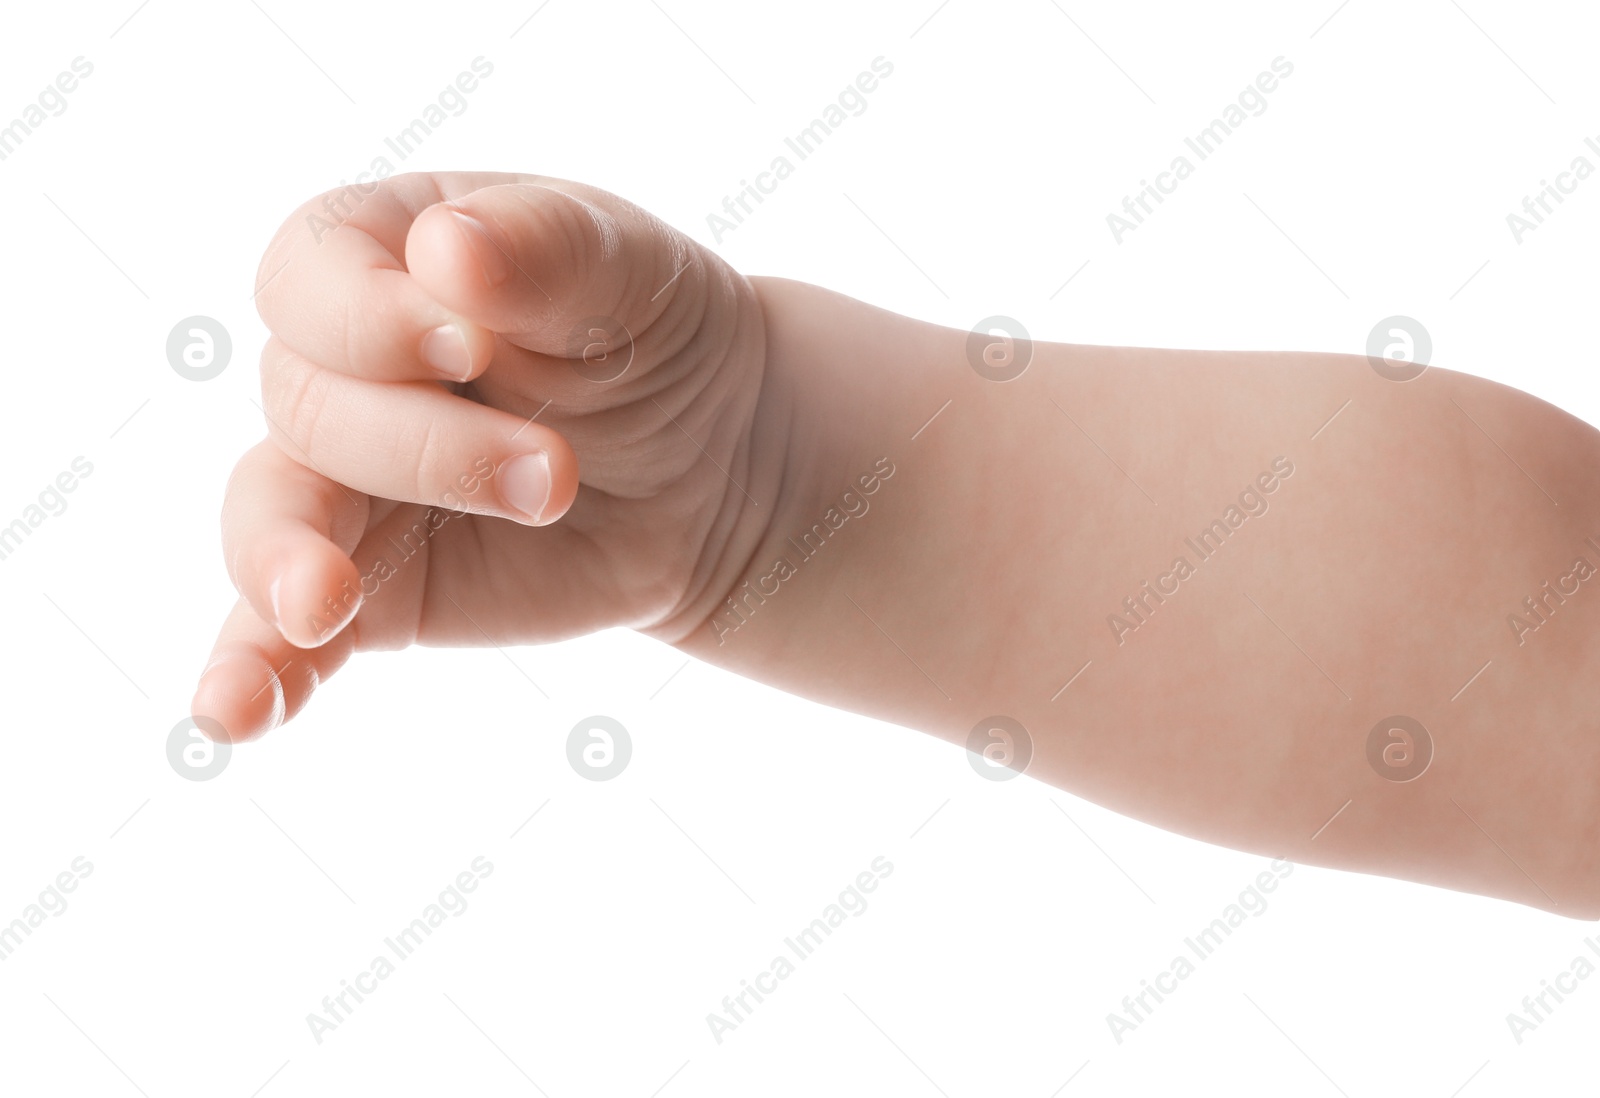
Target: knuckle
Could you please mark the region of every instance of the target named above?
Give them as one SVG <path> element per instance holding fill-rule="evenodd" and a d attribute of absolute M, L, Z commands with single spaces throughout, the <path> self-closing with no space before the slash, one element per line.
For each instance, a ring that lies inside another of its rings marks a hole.
<path fill-rule="evenodd" d="M 338 318 L 339 331 L 336 335 L 335 342 L 341 349 L 341 360 L 347 369 L 356 369 L 359 365 L 358 355 L 362 345 L 362 340 L 358 338 L 356 327 L 359 322 L 355 298 L 347 293 L 343 298 L 341 307 L 338 311 Z"/>
<path fill-rule="evenodd" d="M 578 196 L 561 191 L 545 188 L 542 192 L 554 199 L 530 204 L 534 230 L 542 252 L 559 260 L 559 269 L 576 272 L 575 283 L 580 286 L 587 282 L 595 269 L 617 258 L 623 248 L 623 234 L 616 219 L 599 207 Z"/>
<path fill-rule="evenodd" d="M 277 232 L 267 246 L 258 265 L 254 282 L 254 301 L 258 314 L 270 323 L 277 311 L 276 305 L 283 282 L 281 277 L 290 263 L 294 247 L 288 221 Z"/>
<path fill-rule="evenodd" d="M 285 436 L 291 445 L 286 450 L 287 455 L 303 464 L 316 462 L 323 430 L 323 420 L 328 392 L 328 375 L 324 370 L 290 352 L 274 356 L 274 364 L 269 368 L 267 358 L 263 359 L 263 409 L 274 432 Z"/>
<path fill-rule="evenodd" d="M 430 417 L 424 420 L 421 432 L 411 455 L 414 466 L 414 499 L 440 506 L 448 506 L 453 494 L 447 490 L 450 482 L 447 472 L 450 448 L 438 420 Z"/>

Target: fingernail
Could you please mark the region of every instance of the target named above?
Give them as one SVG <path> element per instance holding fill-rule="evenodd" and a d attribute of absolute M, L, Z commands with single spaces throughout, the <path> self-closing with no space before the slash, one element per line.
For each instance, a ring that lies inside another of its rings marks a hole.
<path fill-rule="evenodd" d="M 423 338 L 420 349 L 423 360 L 446 380 L 465 381 L 470 377 L 472 365 L 464 334 L 456 324 L 446 324 L 431 331 Z"/>
<path fill-rule="evenodd" d="M 497 474 L 501 499 L 509 507 L 525 516 L 535 525 L 539 524 L 550 498 L 552 485 L 547 455 L 541 451 L 512 458 L 504 463 Z"/>
<path fill-rule="evenodd" d="M 269 583 L 268 593 L 269 603 L 272 609 L 274 626 L 281 626 L 282 618 L 281 600 L 280 592 L 283 576 L 280 574 Z"/>
<path fill-rule="evenodd" d="M 511 271 L 510 259 L 496 242 L 484 225 L 474 218 L 453 208 L 451 212 L 458 227 L 478 261 L 487 285 L 492 288 L 506 281 Z"/>

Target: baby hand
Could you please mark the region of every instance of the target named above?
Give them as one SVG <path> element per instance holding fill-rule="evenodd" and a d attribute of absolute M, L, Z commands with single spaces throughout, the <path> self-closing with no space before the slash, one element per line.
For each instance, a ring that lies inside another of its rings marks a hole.
<path fill-rule="evenodd" d="M 408 175 L 315 198 L 284 223 L 263 260 L 258 305 L 271 334 L 261 362 L 268 438 L 244 454 L 230 479 L 223 511 L 224 558 L 241 598 L 224 624 L 192 705 L 214 736 L 243 741 L 283 722 L 356 650 L 548 642 L 622 624 L 674 641 L 698 627 L 734 582 L 763 519 L 753 500 L 772 495 L 781 476 L 782 416 L 763 395 L 765 320 L 752 285 L 712 253 L 632 204 L 590 186 L 537 176 L 445 173 Z"/>

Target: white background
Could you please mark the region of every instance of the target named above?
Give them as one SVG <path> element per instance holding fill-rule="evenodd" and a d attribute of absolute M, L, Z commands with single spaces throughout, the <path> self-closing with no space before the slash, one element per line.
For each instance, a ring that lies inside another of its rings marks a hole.
<path fill-rule="evenodd" d="M 717 250 L 746 273 L 787 274 L 959 329 L 1004 312 L 1044 340 L 1360 353 L 1379 318 L 1408 313 L 1432 332 L 1435 363 L 1515 384 L 1594 422 L 1597 178 L 1518 244 L 1505 217 L 1600 135 L 1594 14 L 1579 3 L 1102 4 L 1041 0 L 762 5 L 665 0 L 434 5 L 132 1 L 8 6 L 0 48 L 0 125 L 82 55 L 95 72 L 0 168 L 0 301 L 9 389 L 0 411 L 0 526 L 81 455 L 95 471 L 0 569 L 7 652 L 0 802 L 0 924 L 16 917 L 78 855 L 94 870 L 0 968 L 0 1089 L 31 1094 L 819 1094 L 1075 1095 L 1179 1092 L 1207 1082 L 1236 1094 L 1495 1095 L 1559 1090 L 1590 1078 L 1600 979 L 1588 981 L 1519 1046 L 1505 1017 L 1578 955 L 1592 926 L 1477 897 L 1304 867 L 1120 1045 L 1105 1017 L 1169 962 L 1267 863 L 1153 830 L 1032 781 L 980 781 L 963 753 L 927 736 L 808 704 L 619 633 L 543 649 L 369 655 L 346 668 L 293 725 L 241 750 L 207 783 L 175 774 L 164 749 L 232 597 L 217 547 L 217 508 L 235 455 L 262 435 L 254 357 L 265 335 L 250 301 L 258 256 L 297 203 L 354 176 L 478 55 L 495 72 L 401 169 L 517 169 L 581 179 L 626 195 L 710 245 L 707 217 L 881 54 L 894 75 Z M 1295 73 L 1144 225 L 1117 244 L 1104 218 L 1281 54 Z M 705 1019 L 879 854 L 895 869 L 851 920 L 719 1045 Z M 454 916 L 319 1045 L 305 1021 L 479 854 L 495 869 Z M 167 332 L 194 313 L 217 317 L 234 335 L 235 361 L 215 381 L 185 381 L 165 361 Z M 620 719 L 633 735 L 633 763 L 611 782 L 584 781 L 565 761 L 567 731 L 596 712 Z"/>

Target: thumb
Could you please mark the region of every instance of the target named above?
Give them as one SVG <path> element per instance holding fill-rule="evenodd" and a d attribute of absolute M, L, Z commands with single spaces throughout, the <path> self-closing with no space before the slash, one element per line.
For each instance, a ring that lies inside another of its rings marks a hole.
<path fill-rule="evenodd" d="M 407 267 L 422 289 L 447 309 L 475 321 L 529 350 L 560 358 L 585 359 L 627 346 L 682 301 L 703 299 L 709 257 L 689 239 L 639 207 L 599 189 L 559 180 L 489 186 L 424 210 L 413 223 L 404 249 Z"/>

